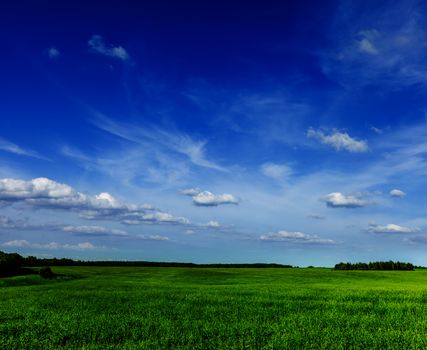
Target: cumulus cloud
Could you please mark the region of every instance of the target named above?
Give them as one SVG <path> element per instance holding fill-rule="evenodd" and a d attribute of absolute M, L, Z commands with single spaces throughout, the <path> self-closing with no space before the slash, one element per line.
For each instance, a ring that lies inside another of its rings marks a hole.
<path fill-rule="evenodd" d="M 364 207 L 371 203 L 364 199 L 360 196 L 350 195 L 345 195 L 339 192 L 335 192 L 327 195 L 322 199 L 328 207 L 335 208 L 341 208 L 339 207 L 348 208 L 353 208 Z"/>
<path fill-rule="evenodd" d="M 187 189 L 180 190 L 181 194 L 192 197 L 193 203 L 197 206 L 216 206 L 224 204 L 235 204 L 235 205 L 239 204 L 239 200 L 231 194 L 227 194 L 227 193 L 216 195 L 208 191 L 203 191 L 199 188 L 189 188 Z"/>
<path fill-rule="evenodd" d="M 272 178 L 276 180 L 281 180 L 285 179 L 291 175 L 292 175 L 292 168 L 285 164 L 267 163 L 266 163 L 261 166 L 261 170 L 264 175 Z"/>
<path fill-rule="evenodd" d="M 310 244 L 335 244 L 336 242 L 330 239 L 323 239 L 316 235 L 308 234 L 301 232 L 294 232 L 282 230 L 275 233 L 271 233 L 262 235 L 258 238 L 262 241 L 283 242 L 293 243 Z"/>
<path fill-rule="evenodd" d="M 98 35 L 93 35 L 91 39 L 88 41 L 88 45 L 91 51 L 107 56 L 122 60 L 123 61 L 128 61 L 130 57 L 126 50 L 121 46 L 107 45 L 102 37 Z"/>
<path fill-rule="evenodd" d="M 38 178 L 26 181 L 27 180 L 7 179 L 0 179 L 0 202 L 11 204 L 18 202 L 24 203 L 34 208 L 41 208 L 57 210 L 62 209 L 72 210 L 79 213 L 80 217 L 91 220 L 109 220 L 118 221 L 126 224 L 155 223 L 182 224 L 188 224 L 191 222 L 187 218 L 174 216 L 171 214 L 154 209 L 150 206 L 145 204 L 141 205 L 122 203 L 110 194 L 105 192 L 93 196 L 79 192 L 68 185 L 59 183 L 55 181 L 45 178 Z"/>
<path fill-rule="evenodd" d="M 56 250 L 60 249 L 71 250 L 93 250 L 98 248 L 89 242 L 85 242 L 74 244 L 61 244 L 56 242 L 52 242 L 44 244 L 36 243 L 32 243 L 26 240 L 11 240 L 13 241 L 8 241 L 1 244 L 0 245 L 1 246 L 9 248 L 26 248 L 39 249 Z"/>
<path fill-rule="evenodd" d="M 402 226 L 394 224 L 380 225 L 374 224 L 370 224 L 368 230 L 369 232 L 376 233 L 415 233 L 420 231 L 420 229 L 418 228 L 414 228 Z"/>
<path fill-rule="evenodd" d="M 127 232 L 123 230 L 113 229 L 109 229 L 105 227 L 101 226 L 88 226 L 84 225 L 80 226 L 75 226 L 69 225 L 64 227 L 63 226 L 62 231 L 79 235 L 100 236 L 112 235 L 113 236 L 128 236 Z"/>
<path fill-rule="evenodd" d="M 334 131 L 330 134 L 326 134 L 322 131 L 309 128 L 307 132 L 307 137 L 311 138 L 316 139 L 322 143 L 332 147 L 336 149 L 337 151 L 344 150 L 355 153 L 366 152 L 369 150 L 368 146 L 367 141 L 363 140 L 358 140 L 350 136 L 344 132 Z"/>
<path fill-rule="evenodd" d="M 216 206 L 224 204 L 235 204 L 235 205 L 239 204 L 239 200 L 231 194 L 224 194 L 216 195 L 208 191 L 203 191 L 198 194 L 192 197 L 193 201 L 193 203 L 197 206 Z"/>
<path fill-rule="evenodd" d="M 52 59 L 56 58 L 60 56 L 60 54 L 59 50 L 54 47 L 50 47 L 47 51 L 48 56 Z"/>
<path fill-rule="evenodd" d="M 397 189 L 394 189 L 389 192 L 389 193 L 391 197 L 396 197 L 400 198 L 406 196 L 406 193 L 401 190 Z"/>

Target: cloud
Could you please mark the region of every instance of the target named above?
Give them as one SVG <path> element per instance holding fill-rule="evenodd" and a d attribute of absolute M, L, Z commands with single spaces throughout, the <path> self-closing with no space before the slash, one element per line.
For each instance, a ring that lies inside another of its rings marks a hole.
<path fill-rule="evenodd" d="M 317 139 L 322 143 L 332 147 L 338 151 L 342 150 L 346 150 L 354 153 L 367 152 L 369 148 L 367 142 L 363 140 L 357 140 L 351 137 L 346 133 L 335 131 L 329 134 L 325 134 L 322 130 L 316 130 L 310 127 L 307 132 L 307 137 Z"/>
<path fill-rule="evenodd" d="M 398 197 L 400 198 L 406 196 L 406 193 L 401 190 L 397 189 L 394 189 L 389 192 L 389 193 L 391 197 Z"/>
<path fill-rule="evenodd" d="M 0 202 L 11 205 L 15 203 L 20 202 L 37 209 L 38 208 L 57 210 L 72 210 L 78 212 L 80 217 L 91 220 L 112 220 L 127 224 L 136 224 L 145 223 L 160 224 L 164 223 L 173 224 L 181 224 L 186 225 L 191 223 L 187 218 L 174 216 L 156 209 L 149 205 L 145 204 L 139 205 L 122 203 L 107 192 L 103 192 L 97 195 L 90 195 L 79 192 L 66 184 L 62 184 L 46 178 L 38 178 L 26 181 L 27 180 L 7 179 L 0 179 Z"/>
<path fill-rule="evenodd" d="M 224 194 L 216 195 L 208 191 L 203 191 L 192 197 L 193 201 L 193 203 L 197 206 L 216 206 L 226 204 L 232 204 L 236 205 L 239 204 L 239 200 L 231 194 Z"/>
<path fill-rule="evenodd" d="M 59 50 L 54 47 L 50 47 L 47 51 L 47 53 L 49 57 L 49 58 L 54 59 L 60 56 L 60 54 Z"/>
<path fill-rule="evenodd" d="M 199 188 L 189 188 L 178 191 L 183 195 L 192 197 L 193 203 L 197 206 L 216 206 L 224 204 L 235 204 L 235 205 L 239 204 L 239 200 L 234 196 L 232 194 L 228 194 L 224 193 L 225 194 L 216 195 L 208 191 L 203 191 Z"/>
<path fill-rule="evenodd" d="M 203 225 L 204 227 L 211 228 L 220 228 L 221 226 L 219 222 L 218 221 L 210 220 L 208 223 Z"/>
<path fill-rule="evenodd" d="M 158 235 L 146 235 L 140 234 L 135 236 L 137 237 L 144 240 L 162 241 L 170 241 L 170 238 L 166 236 Z"/>
<path fill-rule="evenodd" d="M 60 249 L 71 250 L 93 250 L 99 248 L 95 246 L 89 242 L 85 242 L 74 244 L 61 244 L 56 242 L 52 242 L 45 244 L 35 243 L 31 243 L 26 240 L 11 240 L 13 241 L 8 241 L 1 244 L 0 245 L 1 246 L 9 248 L 26 248 L 39 249 L 56 250 Z"/>
<path fill-rule="evenodd" d="M 425 236 L 416 236 L 414 237 L 409 237 L 405 239 L 405 241 L 410 243 L 417 244 L 427 244 L 427 237 Z"/>
<path fill-rule="evenodd" d="M 415 233 L 420 231 L 420 229 L 418 228 L 414 228 L 406 227 L 394 224 L 380 225 L 374 224 L 370 224 L 368 230 L 369 232 L 376 233 Z"/>
<path fill-rule="evenodd" d="M 85 226 L 87 225 L 79 226 L 75 226 L 69 225 L 64 227 L 63 226 L 62 231 L 79 235 L 98 236 L 105 236 L 109 235 L 114 236 L 128 236 L 127 232 L 123 230 L 113 229 L 109 229 L 102 226 Z"/>
<path fill-rule="evenodd" d="M 315 235 L 308 234 L 301 232 L 293 232 L 282 230 L 275 233 L 271 233 L 262 235 L 258 238 L 262 241 L 280 242 L 284 242 L 302 244 L 336 244 L 335 240 L 327 239 L 323 239 Z"/>
<path fill-rule="evenodd" d="M 359 196 L 349 195 L 345 195 L 339 192 L 335 192 L 327 195 L 322 199 L 327 205 L 328 207 L 337 208 L 341 207 L 348 208 L 353 208 L 364 207 L 371 203 L 364 199 Z"/>
<path fill-rule="evenodd" d="M 121 46 L 117 46 L 109 45 L 105 44 L 104 40 L 101 36 L 97 35 L 93 35 L 91 39 L 88 41 L 88 45 L 91 51 L 96 52 L 100 54 L 118 59 L 123 61 L 127 61 L 130 59 L 129 55 L 125 49 Z"/>
<path fill-rule="evenodd" d="M 146 147 L 148 143 L 160 151 L 165 148 L 174 152 L 185 156 L 195 165 L 228 173 L 227 169 L 207 159 L 205 155 L 207 140 L 194 140 L 188 135 L 184 133 L 168 131 L 157 127 L 142 127 L 137 125 L 124 123 L 118 123 L 97 113 L 96 118 L 90 121 L 99 128 L 121 138 Z"/>
<path fill-rule="evenodd" d="M 311 215 L 307 215 L 307 218 L 318 220 L 322 220 L 326 218 L 325 217 L 320 215 L 314 214 L 309 214 Z"/>
<path fill-rule="evenodd" d="M 357 88 L 366 85 L 375 85 L 380 86 L 382 91 L 389 89 L 394 89 L 415 84 L 427 84 L 427 73 L 425 62 L 427 56 L 426 47 L 427 37 L 424 23 L 425 11 L 418 1 L 388 1 L 378 6 L 365 6 L 361 4 L 356 5 L 350 1 L 341 3 L 337 15 L 331 22 L 331 29 L 334 33 L 335 45 L 331 51 L 322 53 L 324 72 L 332 79 L 344 85 Z M 335 35 L 339 29 L 340 35 Z"/>
<path fill-rule="evenodd" d="M 358 47 L 359 51 L 370 55 L 376 55 L 378 54 L 378 50 L 373 43 L 370 38 L 366 37 L 366 34 L 362 34 L 364 37 L 360 40 L 358 42 Z"/>
<path fill-rule="evenodd" d="M 184 195 L 190 196 L 192 197 L 198 195 L 198 194 L 203 191 L 199 188 L 190 188 L 186 189 L 180 190 L 180 193 Z"/>
<path fill-rule="evenodd" d="M 380 135 L 383 134 L 384 130 L 376 127 L 374 126 L 370 126 L 370 130 Z"/>
<path fill-rule="evenodd" d="M 0 150 L 11 153 L 24 156 L 31 157 L 44 160 L 49 160 L 36 152 L 31 150 L 24 149 L 17 145 L 9 141 L 2 138 L 0 138 Z"/>
<path fill-rule="evenodd" d="M 272 178 L 276 180 L 281 180 L 285 179 L 291 175 L 292 175 L 292 168 L 285 164 L 266 163 L 261 166 L 261 170 L 264 175 Z"/>

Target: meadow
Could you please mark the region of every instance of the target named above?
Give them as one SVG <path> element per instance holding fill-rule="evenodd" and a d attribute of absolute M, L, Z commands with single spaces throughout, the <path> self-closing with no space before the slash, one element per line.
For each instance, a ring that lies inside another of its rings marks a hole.
<path fill-rule="evenodd" d="M 316 268 L 297 269 L 263 268 L 177 268 L 135 267 L 52 267 L 53 271 L 61 275 L 53 280 L 45 280 L 36 274 L 0 279 L 0 349 L 213 349 L 427 349 L 427 270 L 403 271 L 339 271 Z"/>

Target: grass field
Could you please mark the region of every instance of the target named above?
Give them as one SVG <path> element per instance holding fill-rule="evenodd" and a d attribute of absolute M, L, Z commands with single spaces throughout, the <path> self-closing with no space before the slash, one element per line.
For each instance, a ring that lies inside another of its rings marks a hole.
<path fill-rule="evenodd" d="M 427 349 L 427 269 L 409 272 L 361 271 L 335 271 L 328 269 L 236 269 L 97 267 L 53 267 L 54 272 L 64 275 L 54 280 L 43 280 L 36 275 L 0 279 L 0 349 L 49 349 L 66 348 L 105 349 L 112 348 L 135 349 L 338 349 Z"/>

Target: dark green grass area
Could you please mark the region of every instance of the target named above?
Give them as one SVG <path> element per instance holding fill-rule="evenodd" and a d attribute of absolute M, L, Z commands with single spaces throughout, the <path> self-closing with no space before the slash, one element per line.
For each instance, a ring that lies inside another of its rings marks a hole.
<path fill-rule="evenodd" d="M 337 271 L 326 269 L 254 269 L 103 267 L 53 267 L 53 271 L 61 276 L 51 280 L 44 280 L 36 275 L 0 279 L 0 349 L 56 349 L 60 348 L 83 349 L 296 349 L 427 349 L 427 269 L 409 272 L 385 271 Z"/>

